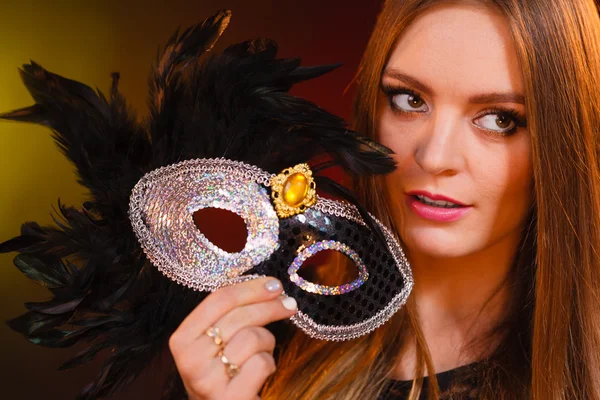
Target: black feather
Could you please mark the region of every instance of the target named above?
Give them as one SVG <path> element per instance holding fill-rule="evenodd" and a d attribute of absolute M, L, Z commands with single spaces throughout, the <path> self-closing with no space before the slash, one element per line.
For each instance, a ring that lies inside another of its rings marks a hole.
<path fill-rule="evenodd" d="M 171 37 L 152 71 L 149 82 L 150 112 L 146 121 L 139 122 L 118 90 L 119 73 L 112 73 L 113 83 L 108 97 L 84 84 L 53 74 L 34 62 L 22 67 L 21 78 L 35 101 L 34 105 L 0 115 L 3 119 L 40 124 L 51 128 L 58 147 L 75 166 L 80 183 L 90 190 L 90 198 L 79 208 L 65 206 L 59 202 L 54 215 L 55 226 L 41 226 L 31 221 L 22 225 L 21 235 L 0 244 L 0 252 L 18 251 L 14 264 L 29 278 L 47 288 L 54 297 L 47 302 L 28 303 L 29 312 L 7 323 L 34 343 L 50 347 L 66 347 L 78 343 L 88 343 L 87 347 L 62 365 L 61 369 L 75 368 L 107 350 L 109 355 L 96 379 L 81 391 L 78 399 L 94 399 L 110 396 L 135 378 L 167 348 L 168 338 L 186 316 L 207 294 L 192 291 L 169 280 L 149 263 L 138 243 L 128 218 L 129 196 L 133 187 L 144 174 L 156 168 L 187 159 L 225 157 L 253 164 L 273 173 L 302 162 L 327 158 L 314 169 L 318 186 L 325 191 L 353 203 L 371 228 L 381 236 L 379 228 L 346 188 L 319 174 L 324 169 L 338 165 L 353 176 L 388 173 L 395 168 L 389 149 L 348 129 L 344 121 L 308 101 L 292 96 L 288 92 L 292 85 L 320 76 L 334 69 L 339 65 L 303 67 L 299 58 L 277 59 L 277 44 L 272 40 L 261 38 L 231 45 L 216 55 L 211 50 L 230 21 L 231 12 L 225 10 Z M 174 373 L 165 386 L 165 397 L 184 398 L 185 394 L 180 378 Z"/>

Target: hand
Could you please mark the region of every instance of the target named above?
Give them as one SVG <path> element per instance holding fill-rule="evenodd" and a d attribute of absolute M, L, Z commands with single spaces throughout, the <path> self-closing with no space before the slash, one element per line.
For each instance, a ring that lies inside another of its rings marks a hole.
<path fill-rule="evenodd" d="M 275 362 L 273 356 L 275 345 L 275 337 L 263 326 L 272 322 L 290 317 L 297 312 L 297 302 L 291 297 L 281 298 L 282 288 L 280 281 L 270 277 L 252 280 L 221 288 L 210 294 L 187 316 L 170 338 L 169 347 L 188 394 L 190 400 L 255 400 L 266 379 L 275 371 Z M 226 371 L 226 366 L 218 355 L 221 349 L 228 361 L 239 367 L 239 372 L 230 378 Z M 212 327 L 218 327 L 223 342 L 220 347 L 205 331 Z"/>

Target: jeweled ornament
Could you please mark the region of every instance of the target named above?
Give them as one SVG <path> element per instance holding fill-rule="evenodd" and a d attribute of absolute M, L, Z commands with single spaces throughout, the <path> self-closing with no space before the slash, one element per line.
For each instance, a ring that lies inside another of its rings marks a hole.
<path fill-rule="evenodd" d="M 272 197 L 277 214 L 279 218 L 286 218 L 303 212 L 309 207 L 313 206 L 316 201 L 316 186 L 312 176 L 312 172 L 308 164 L 302 163 L 286 169 L 271 179 Z"/>
<path fill-rule="evenodd" d="M 283 199 L 285 203 L 292 207 L 297 207 L 306 197 L 308 193 L 308 180 L 303 174 L 299 173 L 294 173 L 288 177 L 284 183 L 282 194 L 283 194 Z"/>

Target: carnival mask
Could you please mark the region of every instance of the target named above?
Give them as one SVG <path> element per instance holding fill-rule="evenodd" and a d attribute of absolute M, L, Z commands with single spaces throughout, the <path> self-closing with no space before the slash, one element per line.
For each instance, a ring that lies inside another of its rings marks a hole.
<path fill-rule="evenodd" d="M 165 275 L 179 283 L 197 290 L 212 291 L 221 286 L 258 276 L 274 276 L 281 280 L 285 293 L 297 299 L 300 309 L 292 318 L 293 322 L 314 338 L 329 340 L 346 340 L 368 333 L 389 319 L 406 300 L 412 285 L 412 276 L 401 247 L 387 229 L 374 219 L 383 233 L 384 241 L 368 228 L 355 207 L 345 203 L 316 196 L 313 174 L 307 164 L 300 164 L 275 176 L 245 163 L 222 159 L 199 159 L 181 162 L 149 173 L 133 189 L 130 206 L 130 217 L 135 231 L 148 257 Z M 204 208 L 221 208 L 239 215 L 247 226 L 248 235 L 245 247 L 240 252 L 230 253 L 216 246 L 199 231 L 194 223 L 193 212 Z M 304 280 L 298 273 L 300 266 L 310 257 L 324 250 L 338 251 L 347 256 L 358 270 L 358 277 L 353 281 L 337 286 L 328 286 Z"/>

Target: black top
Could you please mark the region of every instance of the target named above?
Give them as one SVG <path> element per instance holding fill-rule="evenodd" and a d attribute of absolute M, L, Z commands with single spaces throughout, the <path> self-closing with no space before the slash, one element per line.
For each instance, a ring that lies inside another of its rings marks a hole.
<path fill-rule="evenodd" d="M 473 363 L 436 374 L 436 376 L 440 390 L 440 400 L 449 399 L 451 394 L 456 394 L 460 393 L 464 399 L 477 399 L 477 382 L 475 378 L 461 379 L 459 384 L 457 384 L 457 376 L 472 370 L 478 363 Z M 377 400 L 406 400 L 412 386 L 412 381 L 390 380 L 389 385 Z M 424 376 L 423 383 L 423 387 L 418 400 L 426 400 L 428 393 L 429 378 Z"/>

